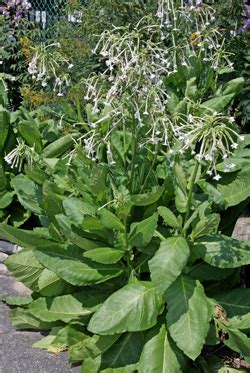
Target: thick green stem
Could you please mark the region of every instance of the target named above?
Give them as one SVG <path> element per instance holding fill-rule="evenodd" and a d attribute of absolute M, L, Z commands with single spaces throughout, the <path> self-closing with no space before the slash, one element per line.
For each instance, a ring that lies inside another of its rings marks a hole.
<path fill-rule="evenodd" d="M 199 163 L 197 159 L 195 165 L 195 166 L 191 177 L 189 190 L 187 203 L 186 207 L 185 222 L 186 223 L 190 216 L 191 202 L 192 202 L 193 190 L 195 183 L 199 167 Z"/>
<path fill-rule="evenodd" d="M 132 156 L 132 165 L 131 169 L 130 186 L 130 193 L 133 193 L 134 182 L 135 172 L 135 165 L 136 167 L 135 163 L 137 147 L 137 142 L 136 135 L 133 139 L 133 143 Z"/>

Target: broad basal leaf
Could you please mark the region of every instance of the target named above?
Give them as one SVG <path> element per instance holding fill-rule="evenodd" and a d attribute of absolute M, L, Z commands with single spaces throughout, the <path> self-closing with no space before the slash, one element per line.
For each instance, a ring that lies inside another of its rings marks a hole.
<path fill-rule="evenodd" d="M 98 248 L 90 250 L 84 253 L 83 256 L 92 260 L 93 261 L 98 263 L 109 264 L 117 263 L 124 255 L 124 251 L 108 247 L 104 247 L 102 248 Z"/>
<path fill-rule="evenodd" d="M 71 346 L 74 345 L 88 336 L 84 334 L 82 330 L 83 329 L 81 325 L 73 325 L 69 324 L 63 328 L 60 328 L 55 337 L 48 346 L 47 349 L 49 353 L 56 353 L 56 354 L 67 349 Z"/>
<path fill-rule="evenodd" d="M 179 236 L 180 237 L 174 237 L 168 238 L 164 241 L 162 241 L 159 249 L 153 257 L 149 262 L 149 267 L 152 281 L 154 285 L 159 292 L 163 294 L 167 289 L 175 280 L 181 273 L 183 269 L 187 263 L 190 253 L 189 247 L 185 239 Z"/>
<path fill-rule="evenodd" d="M 224 292 L 213 297 L 216 301 L 220 305 L 225 309 L 227 313 L 227 317 L 231 317 L 243 315 L 250 313 L 250 289 L 248 288 L 239 288 Z"/>
<path fill-rule="evenodd" d="M 245 265 L 250 264 L 250 244 L 241 242 L 226 236 L 222 235 L 211 235 L 197 240 L 193 247 L 193 252 L 197 257 L 201 258 L 210 265 L 221 268 L 236 268 Z"/>
<path fill-rule="evenodd" d="M 100 336 L 96 335 L 92 336 L 88 336 L 80 341 L 74 345 L 69 349 L 69 358 L 72 363 L 77 363 L 89 359 L 94 359 L 100 355 L 104 354 L 120 337 L 120 333 L 115 335 Z"/>
<path fill-rule="evenodd" d="M 41 274 L 38 280 L 38 282 L 39 292 L 44 296 L 57 296 L 62 294 L 65 289 L 69 286 L 66 282 L 59 277 L 53 272 L 45 268 Z"/>
<path fill-rule="evenodd" d="M 249 335 L 250 329 L 250 312 L 247 313 L 243 315 L 235 316 L 229 319 L 230 324 L 233 329 L 237 329 L 246 331 Z"/>
<path fill-rule="evenodd" d="M 93 373 L 104 372 L 130 373 L 135 371 L 136 364 L 139 360 L 142 349 L 144 342 L 144 337 L 143 333 L 125 333 L 116 341 L 112 345 L 109 349 L 101 355 L 100 354 L 95 358 L 91 358 L 85 359 L 83 363 L 81 372 L 89 372 Z"/>
<path fill-rule="evenodd" d="M 42 237 L 43 236 L 38 233 L 40 232 L 26 230 L 18 229 L 9 225 L 4 224 L 0 223 L 0 237 L 26 248 L 35 248 L 48 245 L 53 244 L 53 240 L 48 240 Z"/>
<path fill-rule="evenodd" d="M 13 255 L 8 257 L 8 258 L 5 262 L 9 270 L 15 277 L 18 281 L 23 282 L 26 286 L 34 291 L 39 291 L 38 282 L 39 278 L 44 269 L 44 268 L 39 262 L 35 256 L 32 250 L 27 250 Z"/>
<path fill-rule="evenodd" d="M 170 337 L 166 330 L 166 326 L 163 324 L 157 334 L 147 341 L 143 348 L 143 350 L 140 359 L 138 370 L 139 373 L 174 373 L 183 372 L 183 357 L 181 352 L 176 346 Z"/>
<path fill-rule="evenodd" d="M 127 285 L 114 293 L 109 297 L 91 319 L 88 328 L 91 332 L 103 335 L 110 334 L 121 333 L 127 331 L 140 331 L 145 330 L 155 325 L 159 313 L 162 305 L 162 298 L 157 295 L 155 289 L 150 282 L 139 282 L 139 281 Z"/>
<path fill-rule="evenodd" d="M 199 355 L 203 347 L 209 328 L 209 324 L 212 314 L 213 306 L 209 303 L 202 286 L 198 281 L 194 281 L 189 278 L 181 275 L 170 287 L 167 291 L 166 296 L 168 309 L 167 316 L 167 325 L 171 336 L 181 350 L 194 361 Z"/>
<path fill-rule="evenodd" d="M 13 326 L 18 329 L 22 329 L 43 330 L 50 330 L 53 326 L 53 324 L 49 323 L 43 322 L 34 316 L 33 316 L 29 310 L 18 307 L 10 310 L 9 314 Z"/>
<path fill-rule="evenodd" d="M 119 276 L 123 271 L 122 267 L 117 265 L 113 265 L 93 263 L 93 262 L 83 257 L 82 250 L 74 246 L 70 246 L 65 249 L 55 245 L 53 248 L 48 247 L 41 250 L 36 250 L 35 254 L 39 261 L 45 267 L 54 272 L 65 281 L 73 285 L 80 285 L 78 286 L 100 283 L 105 281 L 111 278 Z"/>
<path fill-rule="evenodd" d="M 67 323 L 78 318 L 82 316 L 90 315 L 91 311 L 83 308 L 81 302 L 72 295 L 68 294 L 69 295 L 65 295 L 53 298 L 39 298 L 32 303 L 29 307 L 30 312 L 37 318 L 43 321 L 48 322 L 52 322 L 61 320 Z"/>
<path fill-rule="evenodd" d="M 154 234 L 157 227 L 158 216 L 157 212 L 150 217 L 141 221 L 142 222 L 134 223 L 132 224 L 129 236 L 129 243 L 132 247 L 135 246 L 146 246 L 151 240 Z"/>

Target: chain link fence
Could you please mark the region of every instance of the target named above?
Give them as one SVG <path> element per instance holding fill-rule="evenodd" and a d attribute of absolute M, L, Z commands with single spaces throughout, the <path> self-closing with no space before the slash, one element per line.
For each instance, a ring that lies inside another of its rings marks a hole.
<path fill-rule="evenodd" d="M 53 36 L 53 27 L 57 22 L 61 20 L 69 22 L 77 28 L 77 24 L 81 23 L 82 17 L 82 12 L 75 10 L 72 12 L 65 12 L 65 7 L 67 3 L 67 0 L 30 0 L 32 7 L 29 11 L 28 17 L 30 21 L 34 22 L 42 32 L 41 33 L 44 39 L 49 38 Z M 83 0 L 81 2 L 83 5 L 87 3 Z"/>

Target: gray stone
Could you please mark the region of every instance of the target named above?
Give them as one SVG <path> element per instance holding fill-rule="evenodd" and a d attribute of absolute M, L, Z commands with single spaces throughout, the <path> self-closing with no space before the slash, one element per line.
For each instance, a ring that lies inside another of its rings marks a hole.
<path fill-rule="evenodd" d="M 3 275 L 7 275 L 9 273 L 7 268 L 5 264 L 1 263 L 0 264 L 0 275 L 5 274 Z"/>
<path fill-rule="evenodd" d="M 22 248 L 20 246 L 12 244 L 12 243 L 6 241 L 0 240 L 0 252 L 2 252 L 9 255 L 12 254 L 16 253 L 22 250 Z"/>
<path fill-rule="evenodd" d="M 8 257 L 8 255 L 4 253 L 0 252 L 0 263 L 4 263 L 4 262 Z"/>

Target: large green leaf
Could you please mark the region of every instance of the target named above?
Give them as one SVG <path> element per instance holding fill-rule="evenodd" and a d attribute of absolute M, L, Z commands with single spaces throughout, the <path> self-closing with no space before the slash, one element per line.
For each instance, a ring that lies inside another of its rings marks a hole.
<path fill-rule="evenodd" d="M 144 337 L 143 333 L 125 333 L 116 341 L 111 345 L 109 349 L 101 355 L 100 354 L 95 358 L 89 358 L 84 360 L 81 372 L 88 372 L 95 373 L 104 372 L 109 373 L 113 372 L 120 373 L 130 373 L 135 372 L 136 364 L 139 360 L 142 349 L 144 342 Z"/>
<path fill-rule="evenodd" d="M 168 289 L 166 293 L 167 305 L 168 305 L 167 320 L 167 325 L 171 336 L 181 350 L 194 361 L 200 354 L 209 330 L 209 324 L 212 314 L 213 307 L 209 302 L 199 281 L 194 281 L 189 278 L 181 275 Z"/>
<path fill-rule="evenodd" d="M 213 266 L 221 268 L 235 268 L 239 267 L 243 265 L 250 264 L 250 245 L 248 242 L 244 243 L 223 235 L 211 235 L 197 240 L 193 247 L 193 252 L 198 258 L 202 258 L 204 261 Z"/>
<path fill-rule="evenodd" d="M 33 315 L 31 313 L 29 310 L 18 307 L 10 310 L 9 315 L 11 319 L 12 324 L 15 328 L 22 329 L 47 330 L 49 330 L 52 328 L 53 324 L 41 321 Z"/>
<path fill-rule="evenodd" d="M 150 217 L 146 219 L 145 219 L 140 222 L 131 224 L 131 228 L 129 236 L 129 243 L 132 247 L 135 246 L 146 246 L 151 240 L 154 234 L 157 227 L 158 215 L 159 214 L 155 213 Z"/>
<path fill-rule="evenodd" d="M 159 292 L 163 294 L 167 289 L 176 279 L 180 275 L 188 260 L 190 254 L 190 250 L 188 244 L 184 238 L 179 236 L 180 237 L 171 237 L 161 242 L 160 248 L 149 262 L 149 267 L 153 284 Z"/>
<path fill-rule="evenodd" d="M 232 100 L 234 96 L 234 94 L 225 94 L 227 95 L 222 95 L 219 97 L 215 97 L 208 100 L 202 103 L 202 107 L 209 110 L 208 112 L 214 111 L 219 112 L 223 112 L 224 108 L 229 105 L 229 104 Z"/>
<path fill-rule="evenodd" d="M 54 272 L 65 281 L 71 284 L 80 286 L 99 283 L 103 282 L 111 278 L 119 276 L 123 271 L 122 267 L 115 265 L 102 264 L 94 263 L 82 256 L 82 250 L 74 246 L 70 246 L 65 249 L 63 249 L 59 246 L 54 245 L 54 247 L 48 247 L 41 250 L 35 250 L 35 254 L 38 259 L 45 267 Z"/>
<path fill-rule="evenodd" d="M 107 264 L 111 264 L 116 263 L 124 256 L 125 252 L 121 250 L 115 249 L 108 247 L 104 247 L 102 248 L 98 248 L 90 250 L 84 253 L 83 256 L 90 259 L 95 262 L 100 263 Z"/>
<path fill-rule="evenodd" d="M 16 193 L 19 201 L 24 207 L 32 212 L 36 213 L 37 215 L 41 215 L 43 211 L 42 204 L 42 191 L 41 187 L 36 184 L 26 176 L 24 175 L 17 175 L 13 180 L 13 186 Z"/>
<path fill-rule="evenodd" d="M 82 316 L 90 315 L 93 311 L 86 309 L 84 309 L 80 301 L 72 295 L 68 294 L 68 295 L 59 296 L 54 298 L 40 298 L 34 301 L 29 307 L 30 312 L 37 318 L 43 321 L 48 322 L 52 322 L 60 320 L 67 323 L 78 318 Z"/>
<path fill-rule="evenodd" d="M 226 311 L 228 317 L 231 317 L 243 315 L 250 313 L 250 289 L 248 288 L 237 288 L 239 289 L 235 289 L 225 292 L 224 292 L 215 296 L 214 297 L 217 303 L 221 305 Z"/>
<path fill-rule="evenodd" d="M 27 120 L 23 120 L 18 123 L 18 131 L 28 145 L 32 147 L 38 152 L 40 152 L 42 148 L 41 139 L 41 135 L 35 121 L 31 117 L 29 121 Z"/>
<path fill-rule="evenodd" d="M 250 167 L 248 166 L 237 172 L 232 173 L 224 174 L 220 182 L 213 183 L 217 190 L 221 195 L 225 203 L 226 207 L 234 206 L 245 200 L 250 197 Z"/>
<path fill-rule="evenodd" d="M 28 248 L 34 248 L 42 246 L 50 245 L 51 244 L 53 245 L 54 242 L 46 239 L 42 237 L 39 233 L 39 232 L 18 229 L 9 225 L 4 224 L 0 223 L 0 237 L 6 239 L 23 247 Z"/>
<path fill-rule="evenodd" d="M 220 216 L 219 214 L 213 213 L 200 219 L 194 228 L 192 232 L 190 237 L 194 240 L 200 237 L 207 235 L 212 234 L 217 232 L 220 221 Z"/>
<path fill-rule="evenodd" d="M 246 330 L 249 335 L 250 331 L 250 312 L 247 313 L 243 315 L 235 316 L 229 319 L 230 325 L 231 325 L 233 329 Z"/>
<path fill-rule="evenodd" d="M 162 303 L 162 298 L 157 295 L 155 289 L 150 282 L 141 282 L 137 282 L 128 284 L 111 295 L 98 310 L 91 319 L 88 328 L 91 332 L 103 335 L 110 334 L 121 333 L 127 331 L 141 331 L 149 328 L 156 324 L 158 315 L 161 309 Z"/>
<path fill-rule="evenodd" d="M 45 268 L 41 274 L 38 280 L 38 285 L 40 294 L 44 296 L 57 296 L 62 294 L 64 290 L 68 287 L 68 284 L 54 273 L 46 268 Z"/>
<path fill-rule="evenodd" d="M 167 332 L 165 325 L 162 325 L 158 333 L 148 340 L 144 346 L 140 359 L 138 370 L 139 373 L 172 373 L 183 372 L 183 356 L 181 359 L 181 351 L 177 348 Z"/>
<path fill-rule="evenodd" d="M 223 269 L 211 266 L 208 264 L 204 262 L 197 262 L 199 263 L 195 263 L 188 274 L 192 279 L 201 281 L 216 281 L 225 279 L 230 276 L 232 275 L 235 270 L 236 269 Z"/>
<path fill-rule="evenodd" d="M 24 251 L 13 255 L 8 257 L 8 258 L 5 262 L 10 272 L 14 275 L 17 280 L 22 282 L 28 287 L 34 291 L 39 291 L 38 282 L 39 278 L 44 268 L 39 262 L 36 258 L 32 250 L 27 250 L 29 251 Z"/>
<path fill-rule="evenodd" d="M 93 206 L 85 202 L 78 198 L 69 198 L 64 200 L 63 201 L 63 207 L 67 216 L 69 217 L 70 221 L 76 225 L 80 225 L 83 221 L 84 217 L 84 215 L 89 215 L 94 216 L 96 211 L 96 210 L 95 206 Z"/>
<path fill-rule="evenodd" d="M 87 338 L 84 338 L 76 344 L 72 346 L 69 350 L 69 358 L 72 363 L 77 363 L 90 358 L 91 360 L 103 354 L 120 338 L 120 333 L 115 335 L 100 336 L 96 335 L 92 336 L 87 336 Z"/>

